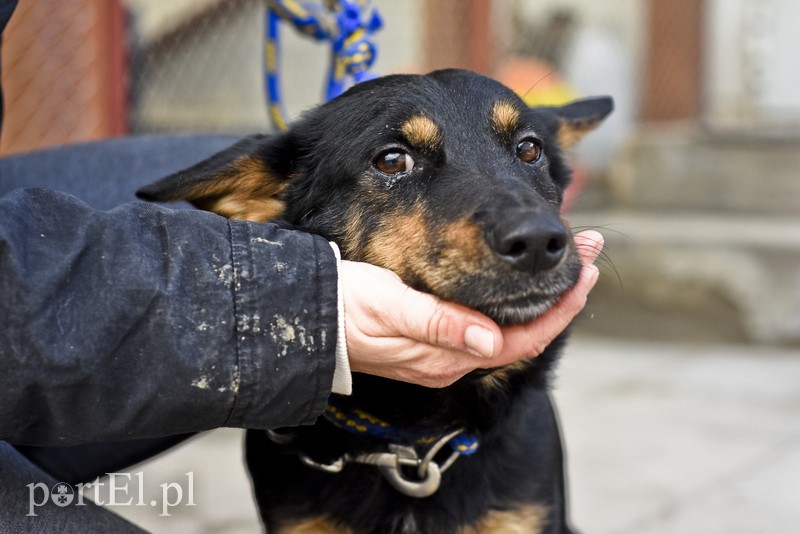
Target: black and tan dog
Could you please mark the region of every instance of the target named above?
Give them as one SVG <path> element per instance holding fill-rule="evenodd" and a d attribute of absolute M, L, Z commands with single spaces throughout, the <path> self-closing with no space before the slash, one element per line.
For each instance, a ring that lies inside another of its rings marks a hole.
<path fill-rule="evenodd" d="M 581 265 L 570 234 L 558 212 L 571 174 L 561 154 L 613 110 L 610 98 L 585 99 L 562 107 L 528 108 L 518 96 L 495 81 L 470 72 L 449 69 L 426 75 L 389 76 L 357 85 L 342 96 L 308 113 L 283 135 L 251 137 L 201 163 L 139 191 L 143 198 L 159 200 L 187 199 L 199 207 L 231 218 L 282 222 L 323 235 L 339 244 L 345 259 L 364 261 L 391 269 L 411 286 L 479 310 L 502 324 L 526 322 L 546 310 L 576 282 Z M 563 343 L 563 335 L 536 359 L 492 371 L 473 372 L 446 389 L 432 389 L 361 375 L 354 376 L 353 396 L 332 398 L 326 415 L 313 426 L 278 432 L 250 431 L 247 441 L 248 463 L 261 513 L 270 533 L 500 533 L 567 532 L 561 441 L 546 388 L 548 373 Z"/>

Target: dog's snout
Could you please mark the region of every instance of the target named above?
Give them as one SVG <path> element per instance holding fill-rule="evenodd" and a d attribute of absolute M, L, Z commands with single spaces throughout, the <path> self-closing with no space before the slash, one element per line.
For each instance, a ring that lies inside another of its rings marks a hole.
<path fill-rule="evenodd" d="M 537 272 L 549 270 L 559 264 L 566 252 L 568 244 L 568 233 L 557 216 L 550 214 L 521 214 L 507 214 L 501 222 L 492 228 L 487 235 L 488 244 L 496 255 L 503 261 L 509 264 L 516 269 L 528 272 Z"/>

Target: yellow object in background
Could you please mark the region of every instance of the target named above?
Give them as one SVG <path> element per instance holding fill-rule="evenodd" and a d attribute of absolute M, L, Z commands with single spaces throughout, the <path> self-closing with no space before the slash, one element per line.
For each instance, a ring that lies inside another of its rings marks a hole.
<path fill-rule="evenodd" d="M 552 106 L 561 105 L 579 98 L 577 92 L 568 85 L 563 79 L 556 68 L 546 62 L 533 58 L 512 58 L 503 62 L 494 75 L 496 79 L 514 91 L 530 106 Z"/>

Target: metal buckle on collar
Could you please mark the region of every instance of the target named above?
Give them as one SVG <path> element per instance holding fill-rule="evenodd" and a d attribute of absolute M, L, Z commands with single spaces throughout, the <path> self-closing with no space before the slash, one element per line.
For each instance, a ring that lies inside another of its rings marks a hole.
<path fill-rule="evenodd" d="M 437 440 L 421 459 L 413 447 L 395 444 L 389 444 L 389 452 L 360 454 L 353 456 L 346 454 L 329 464 L 323 464 L 315 461 L 306 455 L 299 453 L 299 459 L 307 466 L 329 473 L 340 473 L 348 462 L 376 466 L 389 484 L 401 493 L 410 497 L 423 498 L 434 494 L 440 487 L 442 474 L 451 467 L 461 454 L 458 450 L 453 452 L 442 465 L 437 464 L 434 459 L 444 446 L 465 430 L 457 429 Z M 409 478 L 402 468 L 416 468 L 417 479 Z M 273 432 L 267 431 L 268 437 L 274 441 L 277 436 L 273 436 Z"/>

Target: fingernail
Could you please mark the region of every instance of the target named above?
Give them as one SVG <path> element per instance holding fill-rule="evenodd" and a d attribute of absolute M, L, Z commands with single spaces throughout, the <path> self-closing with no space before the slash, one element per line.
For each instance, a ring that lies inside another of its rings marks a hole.
<path fill-rule="evenodd" d="M 489 358 L 493 357 L 494 347 L 494 334 L 489 330 L 480 326 L 473 325 L 466 328 L 464 339 L 466 345 L 470 352 L 480 357 Z"/>

